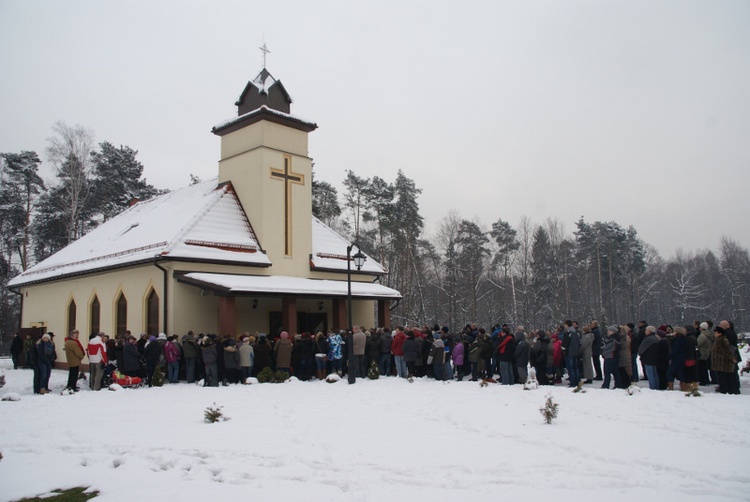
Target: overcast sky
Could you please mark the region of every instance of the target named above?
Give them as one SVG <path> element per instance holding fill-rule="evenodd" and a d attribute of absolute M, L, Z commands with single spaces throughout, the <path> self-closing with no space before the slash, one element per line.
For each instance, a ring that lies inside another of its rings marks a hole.
<path fill-rule="evenodd" d="M 216 176 L 220 139 L 209 132 L 214 124 L 236 115 L 235 101 L 244 87 L 262 68 L 261 44 L 269 45 L 268 68 L 293 97 L 292 113 L 319 124 L 309 143 L 317 177 L 340 187 L 348 168 L 363 177 L 379 176 L 392 182 L 400 169 L 423 190 L 419 202 L 429 230 L 434 230 L 451 209 L 488 226 L 501 217 L 515 226 L 523 214 L 539 224 L 549 217 L 560 219 L 571 234 L 579 217 L 635 226 L 640 236 L 667 257 L 676 250 L 715 249 L 723 234 L 750 248 L 750 1 L 490 1 L 486 2 L 400 1 L 347 2 L 343 1 L 158 1 L 0 1 L 0 152 L 44 151 L 55 120 L 92 129 L 97 139 L 137 149 L 149 183 L 169 190 L 188 185 L 190 173 L 205 179 Z"/>

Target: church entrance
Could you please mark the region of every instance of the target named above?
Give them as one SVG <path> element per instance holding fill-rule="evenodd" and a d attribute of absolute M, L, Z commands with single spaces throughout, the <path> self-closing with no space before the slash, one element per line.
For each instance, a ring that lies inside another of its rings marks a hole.
<path fill-rule="evenodd" d="M 322 312 L 309 313 L 307 312 L 297 312 L 297 333 L 308 332 L 313 335 L 319 331 L 326 333 L 328 332 L 328 317 L 326 313 Z M 282 317 L 282 311 L 269 312 L 269 335 L 275 337 L 288 328 L 283 326 Z M 289 334 L 293 336 L 294 332 Z"/>

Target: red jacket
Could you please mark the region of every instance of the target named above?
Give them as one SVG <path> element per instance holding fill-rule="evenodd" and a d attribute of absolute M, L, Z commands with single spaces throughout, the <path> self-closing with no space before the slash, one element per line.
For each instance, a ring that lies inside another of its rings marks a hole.
<path fill-rule="evenodd" d="M 406 340 L 406 335 L 401 331 L 397 331 L 397 332 L 393 339 L 391 346 L 391 351 L 394 356 L 404 356 L 403 346 Z"/>

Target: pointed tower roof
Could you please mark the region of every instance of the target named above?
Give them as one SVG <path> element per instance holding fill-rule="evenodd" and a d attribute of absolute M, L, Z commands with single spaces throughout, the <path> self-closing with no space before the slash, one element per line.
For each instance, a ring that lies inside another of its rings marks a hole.
<path fill-rule="evenodd" d="M 221 136 L 262 120 L 266 120 L 291 127 L 306 132 L 311 132 L 318 128 L 316 123 L 290 115 L 291 98 L 281 82 L 273 77 L 268 70 L 264 67 L 254 79 L 249 81 L 235 104 L 238 108 L 238 116 L 221 122 L 211 129 L 214 134 Z"/>
<path fill-rule="evenodd" d="M 248 82 L 235 105 L 238 106 L 238 115 L 242 115 L 263 106 L 285 113 L 289 114 L 292 100 L 282 83 L 274 78 L 266 68 L 263 68 L 259 74 L 252 80 Z"/>

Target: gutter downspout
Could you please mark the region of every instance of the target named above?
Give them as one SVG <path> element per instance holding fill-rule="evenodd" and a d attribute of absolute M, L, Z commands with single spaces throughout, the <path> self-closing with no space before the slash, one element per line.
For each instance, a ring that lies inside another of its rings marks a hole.
<path fill-rule="evenodd" d="M 157 256 L 154 260 L 154 266 L 163 272 L 163 329 L 163 333 L 168 333 L 168 306 L 168 270 L 160 266 L 158 262 L 162 260 Z"/>

